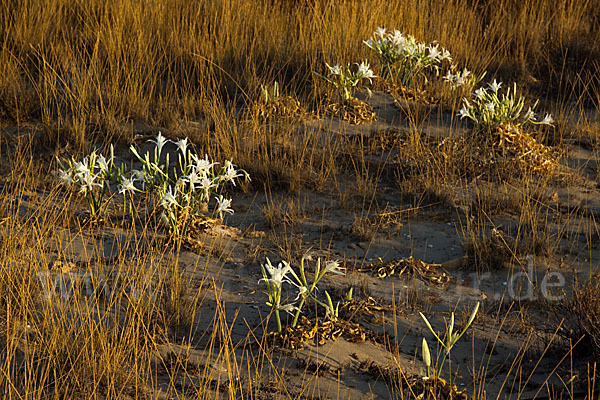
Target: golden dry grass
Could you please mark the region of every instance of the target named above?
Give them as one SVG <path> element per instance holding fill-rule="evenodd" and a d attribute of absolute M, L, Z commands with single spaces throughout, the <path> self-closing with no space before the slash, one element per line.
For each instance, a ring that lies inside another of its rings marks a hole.
<path fill-rule="evenodd" d="M 339 175 L 349 171 L 358 188 L 346 202 L 362 211 L 353 226 L 367 239 L 373 236 L 366 214 L 380 206 L 374 199 L 382 170 L 367 165 L 368 145 L 336 139 L 324 143 L 318 128 L 299 133 L 293 122 L 276 126 L 262 123 L 247 110 L 259 98 L 261 86 L 279 82 L 283 93 L 299 100 L 304 108 L 321 114 L 328 89 L 312 75 L 327 63 L 344 63 L 373 58 L 363 43 L 379 25 L 398 29 L 427 41 L 435 40 L 451 51 L 456 62 L 476 72 L 518 81 L 532 97 L 543 97 L 563 118 L 581 118 L 580 131 L 568 133 L 587 144 L 598 145 L 598 130 L 579 113 L 585 109 L 600 110 L 600 8 L 596 1 L 562 0 L 339 1 L 299 0 L 168 0 L 156 1 L 6 0 L 0 6 L 0 108 L 2 188 L 0 192 L 0 393 L 6 398 L 155 398 L 158 368 L 171 380 L 161 384 L 172 398 L 211 398 L 222 379 L 209 364 L 225 365 L 228 377 L 222 396 L 229 398 L 260 398 L 262 391 L 244 392 L 239 377 L 261 384 L 263 365 L 274 367 L 278 392 L 290 399 L 269 350 L 261 346 L 259 359 L 235 357 L 239 345 L 229 337 L 232 321 L 227 319 L 219 288 L 208 281 L 194 282 L 178 268 L 178 258 L 146 230 L 126 229 L 126 236 L 149 244 L 110 266 L 125 277 L 103 309 L 81 297 L 68 308 L 46 302 L 37 281 L 55 261 L 48 259 L 48 242 L 60 236 L 64 242 L 55 248 L 56 255 L 67 251 L 69 243 L 82 235 L 70 208 L 76 199 L 57 187 L 48 172 L 56 166 L 49 156 L 66 152 L 82 152 L 114 142 L 133 143 L 136 135 L 164 129 L 170 137 L 189 136 L 202 152 L 219 159 L 230 158 L 251 174 L 253 188 L 337 190 L 343 198 Z M 471 157 L 421 138 L 418 132 L 422 117 L 417 110 L 407 110 L 412 132 L 392 174 L 401 196 L 411 198 L 417 211 L 423 202 L 453 204 L 446 188 L 457 182 L 465 186 L 472 175 Z M 462 230 L 480 260 L 500 256 L 483 238 L 490 209 L 515 209 L 520 219 L 508 259 L 537 245 L 551 249 L 560 238 L 541 237 L 549 224 L 544 180 L 529 186 L 530 178 L 519 176 L 520 190 L 500 193 L 477 192 Z M 202 348 L 208 356 L 205 365 L 193 364 L 180 355 L 168 359 L 156 355 L 165 336 L 179 335 L 190 340 L 197 314 L 212 313 L 212 336 L 203 338 Z M 272 225 L 294 226 L 303 215 L 298 203 L 290 202 L 285 210 L 270 202 L 263 212 Z M 200 382 L 186 392 L 174 377 L 189 368 Z M 132 297 L 130 290 L 151 280 L 156 290 L 155 298 Z M 277 243 L 282 254 L 293 256 L 301 246 L 285 235 Z M 207 293 L 198 288 L 208 286 L 213 309 L 203 308 Z M 560 129 L 547 140 L 561 142 L 564 132 Z M 33 200 L 35 193 L 43 193 L 43 208 Z M 401 398 L 403 392 L 390 383 L 390 392 Z M 479 387 L 476 393 L 484 399 L 485 387 Z M 102 227 L 93 227 L 92 234 L 101 235 Z"/>

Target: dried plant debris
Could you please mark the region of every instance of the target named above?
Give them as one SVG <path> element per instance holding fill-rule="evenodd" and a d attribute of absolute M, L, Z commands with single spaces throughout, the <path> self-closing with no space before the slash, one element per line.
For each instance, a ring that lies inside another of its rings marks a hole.
<path fill-rule="evenodd" d="M 289 327 L 285 328 L 281 333 L 274 331 L 269 334 L 269 340 L 273 343 L 277 345 L 295 350 L 303 347 L 305 343 L 312 341 L 314 345 L 323 345 L 326 341 L 331 340 L 335 341 L 342 336 L 347 340 L 351 342 L 363 342 L 374 335 L 364 330 L 359 324 L 346 321 L 340 319 L 334 320 L 319 321 L 311 322 L 307 317 L 302 317 L 295 329 Z"/>
<path fill-rule="evenodd" d="M 331 103 L 326 108 L 327 113 L 355 125 L 359 125 L 363 123 L 367 123 L 375 121 L 377 119 L 376 115 L 371 106 L 367 103 L 354 98 L 352 98 L 346 103 Z"/>
<path fill-rule="evenodd" d="M 491 144 L 493 149 L 504 157 L 510 157 L 525 166 L 531 168 L 534 172 L 542 174 L 551 174 L 555 172 L 559 165 L 557 152 L 551 148 L 540 143 L 529 133 L 520 130 L 510 125 L 505 125 L 499 127 L 494 133 L 491 138 Z"/>
<path fill-rule="evenodd" d="M 465 135 L 457 138 L 445 138 L 437 146 L 442 158 L 450 162 L 459 163 L 472 173 L 478 173 L 482 170 L 492 168 L 496 171 L 506 171 L 513 178 L 519 171 L 523 172 L 528 171 L 535 174 L 562 178 L 573 177 L 559 164 L 560 150 L 541 144 L 529 133 L 522 132 L 514 127 L 502 126 L 488 134 Z"/>
<path fill-rule="evenodd" d="M 428 94 L 425 90 L 413 88 L 409 88 L 401 85 L 389 83 L 387 84 L 385 89 L 393 98 L 395 103 L 397 104 L 404 101 L 408 101 L 417 102 L 422 104 L 429 105 L 438 104 L 439 100 Z"/>
<path fill-rule="evenodd" d="M 373 132 L 369 139 L 369 145 L 371 150 L 381 150 L 379 151 L 389 150 L 401 147 L 407 145 L 407 140 L 408 132 L 400 131 L 396 129 L 389 128 L 382 130 Z"/>
<path fill-rule="evenodd" d="M 406 382 L 412 393 L 416 394 L 416 399 L 421 400 L 469 400 L 470 398 L 465 389 L 459 390 L 456 385 L 452 384 L 441 378 L 416 376 L 406 378 Z"/>
<path fill-rule="evenodd" d="M 374 263 L 358 268 L 358 272 L 370 273 L 380 279 L 395 275 L 399 277 L 413 278 L 414 277 L 433 284 L 442 285 L 452 282 L 447 272 L 442 269 L 441 265 L 437 264 L 430 264 L 426 263 L 421 260 L 415 259 L 412 256 L 408 258 L 396 260 L 384 261 L 380 258 Z"/>
<path fill-rule="evenodd" d="M 257 102 L 253 107 L 253 114 L 263 120 L 281 118 L 289 118 L 300 117 L 304 115 L 305 111 L 301 106 L 298 100 L 288 96 L 284 96 L 268 102 Z"/>
<path fill-rule="evenodd" d="M 379 315 L 383 312 L 393 311 L 391 305 L 383 304 L 370 296 L 368 298 L 359 300 L 353 298 L 343 303 L 340 311 L 345 318 L 349 320 L 353 319 L 357 319 L 357 317 L 370 317 Z"/>

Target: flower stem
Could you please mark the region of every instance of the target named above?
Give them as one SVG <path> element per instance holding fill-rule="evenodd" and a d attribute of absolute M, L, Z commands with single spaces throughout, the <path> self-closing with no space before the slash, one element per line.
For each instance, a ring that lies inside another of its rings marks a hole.
<path fill-rule="evenodd" d="M 273 308 L 275 308 L 275 312 L 277 327 L 278 333 L 281 333 L 282 331 L 281 321 L 278 308 L 277 309 L 277 306 Z"/>
<path fill-rule="evenodd" d="M 305 296 L 300 302 L 300 303 L 297 310 L 296 311 L 291 327 L 294 328 L 296 327 L 301 310 L 305 302 L 305 298 L 306 300 Z"/>

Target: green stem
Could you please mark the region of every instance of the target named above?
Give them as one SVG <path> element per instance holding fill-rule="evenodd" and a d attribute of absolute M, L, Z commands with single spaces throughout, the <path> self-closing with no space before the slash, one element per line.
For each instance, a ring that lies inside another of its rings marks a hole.
<path fill-rule="evenodd" d="M 278 332 L 281 333 L 282 331 L 281 321 L 279 313 L 278 305 L 274 307 L 275 311 L 275 312 L 277 327 Z"/>
<path fill-rule="evenodd" d="M 306 298 L 307 297 L 303 297 L 296 311 L 291 327 L 294 328 L 296 327 L 299 316 L 302 308 L 305 302 Z"/>

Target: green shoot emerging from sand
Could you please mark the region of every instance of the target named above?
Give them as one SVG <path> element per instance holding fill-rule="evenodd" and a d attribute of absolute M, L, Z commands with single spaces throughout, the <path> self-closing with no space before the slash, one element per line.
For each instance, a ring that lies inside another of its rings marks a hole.
<path fill-rule="evenodd" d="M 436 372 L 436 376 L 439 377 L 446 359 L 447 357 L 450 365 L 450 357 L 451 351 L 454 346 L 466 332 L 474 320 L 478 311 L 480 303 L 478 301 L 466 325 L 460 333 L 454 331 L 454 323 L 455 317 L 454 312 L 451 313 L 451 317 L 445 337 L 445 341 L 441 339 L 439 335 L 435 332 L 426 317 L 421 313 L 419 313 L 422 318 L 431 332 L 444 349 L 444 354 Z M 431 376 L 430 375 L 431 359 L 428 345 L 425 338 L 423 338 L 422 350 L 423 354 L 423 360 L 427 368 L 427 377 Z M 452 375 L 450 370 L 450 379 Z"/>

